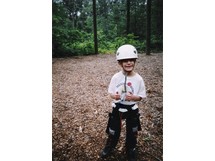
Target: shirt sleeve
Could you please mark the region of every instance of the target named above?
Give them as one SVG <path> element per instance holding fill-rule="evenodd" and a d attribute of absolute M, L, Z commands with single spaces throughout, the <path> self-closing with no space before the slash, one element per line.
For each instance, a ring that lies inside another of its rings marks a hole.
<path fill-rule="evenodd" d="M 115 77 L 113 76 L 110 82 L 108 89 L 108 93 L 113 94 L 115 93 Z"/>
<path fill-rule="evenodd" d="M 138 92 L 138 96 L 142 97 L 140 98 L 145 98 L 146 96 L 146 91 L 144 82 L 142 78 L 141 77 L 140 83 L 140 87 Z"/>

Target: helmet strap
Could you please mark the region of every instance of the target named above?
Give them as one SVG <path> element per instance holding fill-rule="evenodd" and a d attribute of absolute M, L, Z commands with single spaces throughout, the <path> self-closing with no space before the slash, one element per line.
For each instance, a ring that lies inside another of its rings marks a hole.
<path fill-rule="evenodd" d="M 127 74 L 129 73 L 125 72 L 125 76 L 124 87 L 125 93 L 127 93 L 127 87 L 126 89 L 127 79 Z"/>

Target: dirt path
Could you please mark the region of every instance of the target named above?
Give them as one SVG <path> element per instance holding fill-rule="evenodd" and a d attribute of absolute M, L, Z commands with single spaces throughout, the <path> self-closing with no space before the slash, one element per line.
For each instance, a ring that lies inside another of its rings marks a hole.
<path fill-rule="evenodd" d="M 111 110 L 111 100 L 108 95 L 107 91 L 108 85 L 113 74 L 120 70 L 120 67 L 118 66 L 114 55 L 99 55 L 97 56 L 91 56 L 71 58 L 63 58 L 53 59 L 52 75 L 53 95 L 52 128 L 52 146 L 53 161 L 99 161 L 99 154 L 104 146 L 106 138 L 105 130 L 108 118 L 108 114 Z M 142 130 L 138 134 L 138 161 L 152 161 L 163 160 L 163 54 L 152 54 L 151 56 L 147 56 L 144 54 L 140 54 L 135 69 L 144 79 L 147 90 L 147 98 L 139 103 L 139 110 L 140 108 Z M 125 148 L 124 146 L 125 132 L 123 127 L 119 142 L 112 156 L 105 160 L 116 161 L 125 161 Z"/>

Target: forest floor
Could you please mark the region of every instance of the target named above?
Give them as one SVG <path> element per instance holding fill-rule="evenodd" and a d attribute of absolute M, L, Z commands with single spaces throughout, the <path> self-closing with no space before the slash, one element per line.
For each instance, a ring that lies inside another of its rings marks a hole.
<path fill-rule="evenodd" d="M 112 76 L 122 68 L 117 64 L 114 53 L 105 55 L 82 56 L 70 58 L 53 58 L 52 67 L 52 97 L 53 101 L 52 114 L 52 155 L 53 161 L 100 161 L 99 155 L 105 144 L 107 136 L 105 132 L 108 119 L 108 113 L 111 112 L 111 100 L 107 92 L 108 85 Z M 139 54 L 139 58 L 136 63 L 135 70 L 137 72 L 143 77 L 147 91 L 147 98 L 139 102 L 140 119 L 142 128 L 142 131 L 138 131 L 138 142 L 137 147 L 138 157 L 138 161 L 159 161 L 163 160 L 163 53 L 154 53 L 149 56 L 143 54 Z M 126 161 L 125 148 L 125 124 L 124 121 L 119 142 L 112 155 L 104 160 L 107 161 Z"/>

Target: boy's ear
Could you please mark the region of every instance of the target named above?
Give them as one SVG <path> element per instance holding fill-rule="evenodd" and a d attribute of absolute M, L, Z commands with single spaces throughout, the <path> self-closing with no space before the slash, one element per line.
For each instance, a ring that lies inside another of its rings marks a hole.
<path fill-rule="evenodd" d="M 122 65 L 122 61 L 118 61 L 118 63 L 121 67 Z"/>

